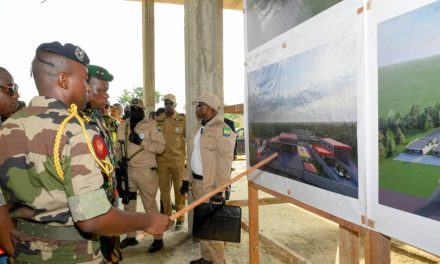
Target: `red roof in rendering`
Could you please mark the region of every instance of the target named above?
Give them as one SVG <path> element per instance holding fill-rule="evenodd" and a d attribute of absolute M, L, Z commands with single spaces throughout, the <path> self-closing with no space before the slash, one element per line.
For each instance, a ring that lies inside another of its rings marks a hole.
<path fill-rule="evenodd" d="M 297 135 L 293 133 L 289 133 L 283 132 L 279 135 L 279 138 L 284 138 L 292 140 L 297 140 Z"/>
<path fill-rule="evenodd" d="M 313 149 L 321 155 L 324 156 L 334 156 L 334 153 L 322 146 L 318 145 L 313 145 Z"/>
<path fill-rule="evenodd" d="M 342 149 L 352 150 L 352 147 L 337 141 L 331 138 L 322 138 L 320 139 L 330 144 L 335 148 Z"/>
<path fill-rule="evenodd" d="M 304 168 L 307 171 L 317 174 L 317 171 L 314 165 L 310 163 L 306 162 L 303 162 Z"/>

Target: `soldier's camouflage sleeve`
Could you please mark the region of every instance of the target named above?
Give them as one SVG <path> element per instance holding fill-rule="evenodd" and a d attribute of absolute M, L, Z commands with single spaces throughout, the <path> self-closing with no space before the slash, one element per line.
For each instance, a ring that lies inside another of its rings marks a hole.
<path fill-rule="evenodd" d="M 71 184 L 71 192 L 67 199 L 71 214 L 74 222 L 87 220 L 106 213 L 111 207 L 105 192 L 101 187 L 103 183 L 101 169 L 96 162 L 90 152 L 91 151 L 86 144 L 84 135 L 81 133 L 70 138 L 69 142 L 65 147 L 65 155 L 70 158 L 70 166 L 68 169 L 66 174 L 70 174 Z M 97 134 L 89 130 L 89 136 L 92 141 Z"/>
<path fill-rule="evenodd" d="M 0 190 L 0 206 L 2 206 L 6 205 L 5 199 L 2 192 L 1 187 Z"/>

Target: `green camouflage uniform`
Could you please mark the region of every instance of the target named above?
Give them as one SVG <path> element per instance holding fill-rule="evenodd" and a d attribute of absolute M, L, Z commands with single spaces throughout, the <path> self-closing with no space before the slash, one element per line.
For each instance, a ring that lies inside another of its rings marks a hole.
<path fill-rule="evenodd" d="M 119 124 L 119 123 L 116 119 L 109 115 L 103 115 L 103 118 L 105 127 L 113 142 L 113 145 L 116 141 L 117 137 L 117 132 Z"/>
<path fill-rule="evenodd" d="M 2 206 L 6 205 L 5 199 L 3 195 L 1 188 L 0 191 L 0 206 Z"/>
<path fill-rule="evenodd" d="M 89 122 L 96 125 L 102 138 L 104 138 L 108 151 L 108 156 L 111 161 L 114 168 L 116 167 L 116 161 L 114 152 L 113 141 L 108 133 L 110 132 L 107 128 L 106 130 L 105 121 L 100 111 L 95 109 L 88 108 L 83 112 L 94 122 Z M 101 250 L 106 260 L 113 262 L 117 262 L 122 260 L 121 250 L 120 245 L 119 236 L 112 237 L 100 237 L 101 245 Z M 110 183 L 108 176 L 102 171 L 104 182 L 102 187 L 106 192 L 108 198 L 111 204 L 116 207 L 118 206 L 118 197 L 116 189 L 116 178 L 114 172 L 112 174 L 112 180 Z"/>
<path fill-rule="evenodd" d="M 63 120 L 70 115 L 65 104 L 59 100 L 47 97 L 34 97 L 31 101 L 29 107 L 15 114 L 4 123 L 0 132 L 0 185 L 2 189 L 7 203 L 15 208 L 26 207 L 35 214 L 28 219 L 17 217 L 17 229 L 11 233 L 16 246 L 15 261 L 19 263 L 99 263 L 103 261 L 100 249 L 100 243 L 89 234 L 80 233 L 74 226 L 74 222 L 85 221 L 106 213 L 111 207 L 106 194 L 102 188 L 103 180 L 101 169 L 90 153 L 82 128 L 75 118 L 71 119 L 66 125 L 62 134 L 60 146 L 60 158 L 64 179 L 60 178 L 55 168 L 53 155 L 56 135 Z M 92 139 L 100 133 L 86 123 L 88 137 Z"/>

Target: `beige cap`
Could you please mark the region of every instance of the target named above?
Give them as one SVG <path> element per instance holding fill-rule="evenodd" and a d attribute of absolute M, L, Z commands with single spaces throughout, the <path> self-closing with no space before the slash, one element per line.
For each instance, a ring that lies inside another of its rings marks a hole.
<path fill-rule="evenodd" d="M 175 95 L 171 94 L 166 94 L 163 98 L 162 100 L 165 101 L 165 100 L 169 100 L 173 102 L 174 103 L 176 103 L 176 99 Z"/>
<path fill-rule="evenodd" d="M 197 103 L 199 102 L 204 103 L 208 105 L 212 108 L 217 111 L 219 111 L 220 105 L 220 101 L 218 97 L 215 94 L 211 93 L 206 93 L 201 96 L 200 96 L 196 102 Z"/>
<path fill-rule="evenodd" d="M 145 108 L 143 103 L 142 99 L 135 98 L 131 100 L 130 103 L 130 107 L 133 106 L 137 106 L 143 108 Z"/>
<path fill-rule="evenodd" d="M 122 113 L 123 111 L 123 106 L 122 105 L 118 103 L 114 103 L 111 107 L 112 108 L 119 109 Z"/>

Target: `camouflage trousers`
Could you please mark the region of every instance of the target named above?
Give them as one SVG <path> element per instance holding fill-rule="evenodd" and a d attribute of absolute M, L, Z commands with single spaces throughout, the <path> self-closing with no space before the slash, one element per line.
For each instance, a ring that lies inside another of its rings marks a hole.
<path fill-rule="evenodd" d="M 14 263 L 51 263 L 55 264 L 78 263 L 105 263 L 102 257 L 100 245 L 100 241 L 88 240 L 55 240 L 47 238 L 33 236 L 14 230 L 12 233 L 12 237 L 15 244 L 15 250 Z"/>

